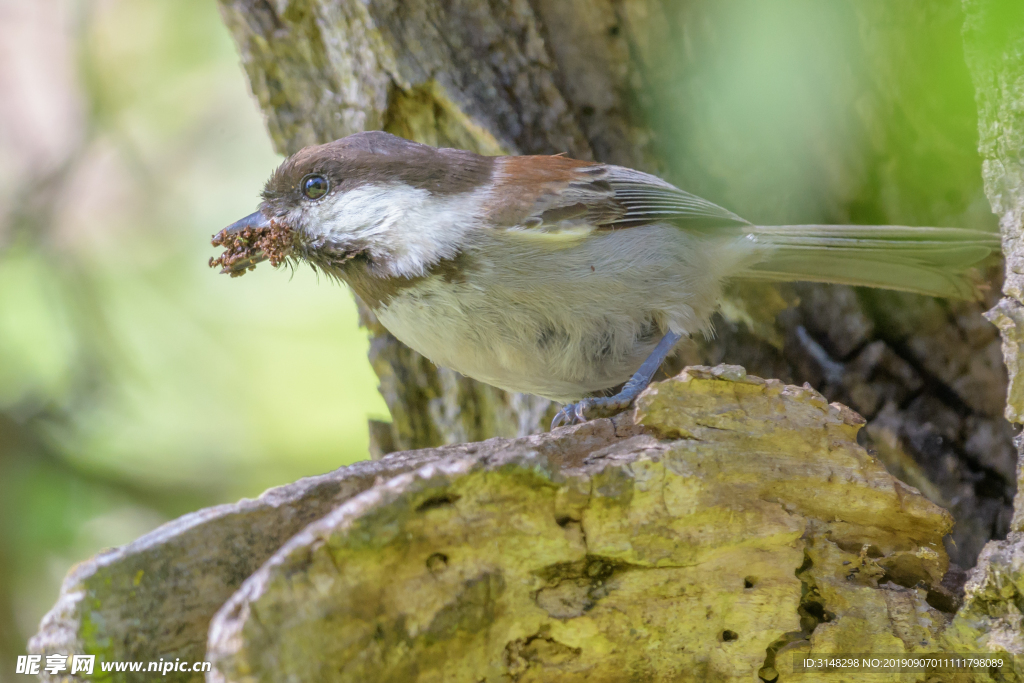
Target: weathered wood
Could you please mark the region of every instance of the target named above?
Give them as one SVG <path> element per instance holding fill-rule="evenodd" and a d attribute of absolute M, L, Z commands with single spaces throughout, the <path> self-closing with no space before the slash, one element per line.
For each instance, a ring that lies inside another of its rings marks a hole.
<path fill-rule="evenodd" d="M 952 525 L 950 515 L 898 481 L 854 441 L 863 418 L 815 392 L 745 375 L 741 367 L 696 368 L 645 393 L 636 412 L 642 433 L 579 457 L 537 452 L 526 439 L 428 465 L 367 490 L 294 537 L 237 592 L 211 623 L 209 652 L 217 671 L 214 681 L 619 681 L 624 680 L 749 681 L 756 671 L 769 681 L 791 666 L 794 653 L 835 648 L 896 653 L 930 650 L 950 617 L 931 605 L 951 605 L 936 591 L 948 564 L 941 540 Z"/>
<path fill-rule="evenodd" d="M 202 659 L 209 624 L 208 656 L 218 667 L 214 680 L 466 680 L 618 680 L 639 678 L 737 681 L 791 667 L 793 653 L 842 647 L 897 653 L 933 649 L 957 605 L 957 597 L 940 583 L 949 564 L 941 541 L 953 522 L 947 513 L 893 477 L 855 441 L 863 418 L 813 391 L 751 376 L 735 365 L 695 369 L 646 391 L 636 412 L 546 434 L 395 454 L 269 491 L 258 499 L 198 512 L 76 567 L 30 648 L 37 653 L 96 653 L 102 660 Z M 172 673 L 167 680 L 198 681 L 200 676 Z M 112 680 L 144 680 L 124 673 Z"/>
<path fill-rule="evenodd" d="M 1020 3 L 997 0 L 964 0 L 965 21 L 964 34 L 965 52 L 976 87 L 979 116 L 979 128 L 985 190 L 1002 230 L 1006 269 L 1002 299 L 987 315 L 1002 332 L 1002 350 L 1009 373 L 1009 387 L 1005 412 L 1007 419 L 1017 423 L 1024 422 L 1024 356 L 1020 353 L 1024 332 L 1024 167 L 1020 154 L 1024 146 L 1024 7 Z M 1024 589 L 1024 500 L 1020 495 L 1024 464 L 1024 449 L 1018 436 L 1017 494 L 1011 532 L 1005 541 L 987 543 L 966 585 L 965 602 L 944 638 L 950 648 L 1009 652 L 1019 656 L 1024 654 L 1024 616 L 1021 611 Z"/>

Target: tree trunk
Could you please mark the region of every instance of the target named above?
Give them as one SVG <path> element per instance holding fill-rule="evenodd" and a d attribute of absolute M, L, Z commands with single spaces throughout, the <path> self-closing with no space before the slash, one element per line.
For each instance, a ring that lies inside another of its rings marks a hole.
<path fill-rule="evenodd" d="M 1020 424 L 1024 419 L 1024 357 L 1021 353 L 1024 331 L 1024 165 L 1020 156 L 1024 145 L 1024 4 L 1002 0 L 965 0 L 964 49 L 977 91 L 980 140 L 985 192 L 1001 225 L 1006 263 L 1003 297 L 986 316 L 1001 329 L 1003 354 L 1009 374 L 1009 388 L 1005 413 L 1007 420 Z M 1019 656 L 1024 654 L 1024 590 L 1024 503 L 1019 482 L 1024 474 L 1024 444 L 1018 435 L 1016 442 L 1018 453 L 1017 476 L 1018 490 L 1008 539 L 987 543 L 966 586 L 965 601 L 944 638 L 950 649 L 1000 650 Z"/>

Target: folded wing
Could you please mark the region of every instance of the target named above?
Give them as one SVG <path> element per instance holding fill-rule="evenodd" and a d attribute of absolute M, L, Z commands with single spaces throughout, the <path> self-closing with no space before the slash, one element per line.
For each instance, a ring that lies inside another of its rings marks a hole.
<path fill-rule="evenodd" d="M 668 222 L 687 228 L 750 226 L 748 222 L 720 206 L 677 188 L 655 176 L 622 167 L 575 160 L 559 156 L 504 157 L 497 165 L 491 222 L 502 227 L 551 233 L 588 226 L 595 229 L 627 228 L 658 222 Z"/>

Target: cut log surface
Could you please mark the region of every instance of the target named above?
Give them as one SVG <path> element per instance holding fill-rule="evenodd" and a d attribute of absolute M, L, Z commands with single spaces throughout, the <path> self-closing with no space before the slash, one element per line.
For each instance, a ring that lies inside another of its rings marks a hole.
<path fill-rule="evenodd" d="M 941 584 L 949 563 L 942 542 L 952 527 L 951 515 L 887 473 L 880 462 L 855 442 L 863 418 L 812 390 L 750 376 L 737 366 L 695 367 L 644 392 L 634 412 L 542 435 L 399 453 L 269 491 L 258 499 L 198 512 L 82 564 L 68 578 L 59 601 L 32 642 L 33 652 L 96 653 L 102 660 L 211 659 L 214 681 L 734 681 L 803 679 L 790 673 L 795 656 L 808 652 L 934 652 L 957 607 L 957 596 Z M 810 681 L 844 680 L 814 673 Z M 168 680 L 201 680 L 195 673 Z"/>

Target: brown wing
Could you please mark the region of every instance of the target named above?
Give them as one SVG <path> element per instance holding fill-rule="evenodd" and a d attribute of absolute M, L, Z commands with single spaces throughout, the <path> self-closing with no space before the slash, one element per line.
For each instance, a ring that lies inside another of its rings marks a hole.
<path fill-rule="evenodd" d="M 506 227 L 552 232 L 583 225 L 608 229 L 632 227 L 657 222 L 670 222 L 686 228 L 750 225 L 747 221 L 719 206 L 677 188 L 655 176 L 622 167 L 576 160 L 558 156 L 522 156 L 499 159 L 494 172 L 495 189 L 489 217 L 494 224 Z"/>
<path fill-rule="evenodd" d="M 625 215 L 626 209 L 617 202 L 612 188 L 605 178 L 607 171 L 604 165 L 557 156 L 518 156 L 501 158 L 496 164 L 494 171 L 494 188 L 488 217 L 493 224 L 504 227 L 553 230 L 574 225 L 602 225 L 612 222 Z"/>

